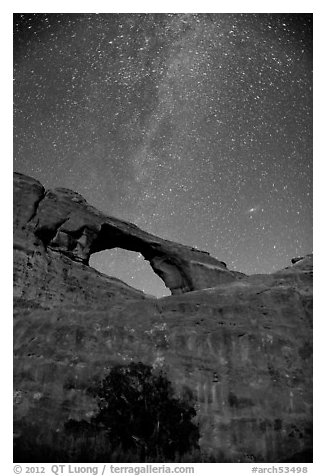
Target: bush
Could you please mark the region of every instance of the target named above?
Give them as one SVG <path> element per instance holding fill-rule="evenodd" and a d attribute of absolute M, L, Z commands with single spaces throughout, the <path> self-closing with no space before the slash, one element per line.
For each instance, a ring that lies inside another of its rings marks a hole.
<path fill-rule="evenodd" d="M 192 399 L 190 395 L 186 398 L 180 399 L 175 396 L 171 384 L 162 372 L 155 373 L 151 367 L 139 362 L 113 368 L 110 373 L 97 387 L 90 389 L 98 404 L 98 413 L 92 418 L 90 424 L 85 421 L 78 422 L 71 420 L 64 425 L 68 432 L 89 437 L 93 434 L 104 434 L 112 451 L 117 450 L 127 453 L 139 454 L 139 461 L 155 460 L 173 460 L 188 452 L 198 449 L 199 429 L 192 421 L 196 414 L 195 410 L 192 405 Z"/>

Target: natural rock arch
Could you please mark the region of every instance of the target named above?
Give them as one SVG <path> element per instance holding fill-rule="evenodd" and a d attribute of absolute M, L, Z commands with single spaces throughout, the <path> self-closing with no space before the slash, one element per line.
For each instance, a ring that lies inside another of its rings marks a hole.
<path fill-rule="evenodd" d="M 88 265 L 90 257 L 93 253 L 116 247 L 141 253 L 151 266 L 154 271 L 163 281 L 172 294 L 179 294 L 195 290 L 213 287 L 217 285 L 235 281 L 243 278 L 243 274 L 228 270 L 225 263 L 212 257 L 208 253 L 189 246 L 162 239 L 143 230 L 131 223 L 108 216 L 89 205 L 80 194 L 67 189 L 61 188 L 45 191 L 44 187 L 37 181 L 21 174 L 14 174 L 15 186 L 15 196 L 14 200 L 17 219 L 17 223 L 24 222 L 24 230 L 17 225 L 15 229 L 17 241 L 21 235 L 25 236 L 27 228 L 39 241 L 45 249 L 49 249 L 67 256 L 74 261 Z"/>
<path fill-rule="evenodd" d="M 91 254 L 89 261 L 89 266 L 106 275 L 117 278 L 121 280 L 136 289 L 143 291 L 145 294 L 154 296 L 158 298 L 171 295 L 170 289 L 166 287 L 164 282 L 153 270 L 147 261 L 143 259 L 143 256 L 139 253 L 116 247 L 109 250 L 104 250 Z"/>
<path fill-rule="evenodd" d="M 130 251 L 140 253 L 149 263 L 153 270 L 165 283 L 166 287 L 170 289 L 172 294 L 179 294 L 183 289 L 191 290 L 191 283 L 183 269 L 183 263 L 181 259 L 176 256 L 168 255 L 161 248 L 161 243 L 148 242 L 135 235 L 126 233 L 122 230 L 115 227 L 108 223 L 102 224 L 96 237 L 93 241 L 89 251 L 90 255 L 103 250 L 109 250 L 116 247 Z"/>

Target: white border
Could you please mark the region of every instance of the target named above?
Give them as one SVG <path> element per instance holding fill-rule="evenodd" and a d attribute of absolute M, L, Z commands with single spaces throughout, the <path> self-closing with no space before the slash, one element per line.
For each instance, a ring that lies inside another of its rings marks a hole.
<path fill-rule="evenodd" d="M 12 251 L 12 230 L 11 226 L 12 220 L 12 13 L 17 12 L 88 13 L 122 12 L 182 13 L 186 12 L 221 13 L 314 13 L 314 252 L 315 258 L 314 275 L 314 410 L 314 464 L 286 465 L 288 466 L 307 466 L 309 470 L 308 474 L 326 474 L 323 467 L 325 420 L 325 373 L 324 369 L 325 327 L 326 314 L 324 308 L 323 297 L 325 283 L 323 258 L 325 254 L 325 212 L 326 200 L 323 194 L 325 187 L 325 165 L 326 157 L 325 146 L 320 143 L 324 135 L 325 87 L 325 9 L 323 1 L 282 1 L 264 2 L 252 1 L 246 2 L 228 0 L 223 2 L 191 1 L 173 1 L 167 0 L 163 2 L 145 1 L 91 1 L 93 2 L 59 0 L 55 2 L 33 1 L 13 1 L 2 7 L 2 24 L 0 29 L 2 58 L 1 79 L 1 133 L 3 146 L 1 161 L 1 227 L 0 240 L 2 277 L 1 281 L 2 313 L 1 351 L 2 379 L 1 405 L 2 415 L 1 429 L 2 433 L 1 446 L 3 456 L 0 465 L 2 474 L 12 474 L 12 347 Z M 217 469 L 216 464 L 194 465 L 196 469 L 195 474 L 215 474 L 218 470 L 222 475 L 251 474 L 251 464 L 219 464 Z M 268 468 L 281 466 L 273 463 L 254 465 Z"/>

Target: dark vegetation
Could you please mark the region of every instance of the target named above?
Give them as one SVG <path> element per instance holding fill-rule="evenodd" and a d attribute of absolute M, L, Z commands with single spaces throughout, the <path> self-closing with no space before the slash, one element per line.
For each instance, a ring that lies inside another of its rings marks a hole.
<path fill-rule="evenodd" d="M 98 412 L 89 420 L 68 420 L 64 426 L 64 431 L 51 434 L 51 440 L 45 442 L 32 428 L 25 429 L 14 445 L 14 462 L 20 462 L 198 462 L 203 461 L 203 456 L 200 452 L 198 442 L 200 436 L 198 427 L 193 420 L 196 415 L 190 391 L 180 399 L 175 395 L 171 383 L 162 372 L 155 371 L 150 367 L 140 363 L 114 367 L 106 378 L 87 391 L 97 400 Z"/>

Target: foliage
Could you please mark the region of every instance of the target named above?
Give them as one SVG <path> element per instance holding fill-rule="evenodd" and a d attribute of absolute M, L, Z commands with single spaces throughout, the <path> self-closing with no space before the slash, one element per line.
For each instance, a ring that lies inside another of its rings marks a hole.
<path fill-rule="evenodd" d="M 151 367 L 140 363 L 132 363 L 128 365 L 114 367 L 108 376 L 95 388 L 91 389 L 91 393 L 96 397 L 98 405 L 98 413 L 92 419 L 90 423 L 70 421 L 65 426 L 68 431 L 90 436 L 93 432 L 97 434 L 102 433 L 106 436 L 111 448 L 119 448 L 124 452 L 131 452 L 139 454 L 140 460 L 144 461 L 153 458 L 174 460 L 177 456 L 198 448 L 199 431 L 197 426 L 192 421 L 196 414 L 191 401 L 191 396 L 181 399 L 177 398 L 174 394 L 171 383 L 162 372 L 155 373 Z"/>
<path fill-rule="evenodd" d="M 141 363 L 114 367 L 105 379 L 93 385 L 88 391 L 97 401 L 98 411 L 90 421 L 82 420 L 69 420 L 59 429 L 43 427 L 41 431 L 37 425 L 21 421 L 14 441 L 14 462 L 42 462 L 204 462 L 212 460 L 201 453 L 198 445 L 199 431 L 193 420 L 196 414 L 190 390 L 183 398 L 177 398 L 169 381 L 163 373 Z"/>

